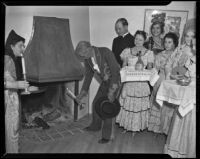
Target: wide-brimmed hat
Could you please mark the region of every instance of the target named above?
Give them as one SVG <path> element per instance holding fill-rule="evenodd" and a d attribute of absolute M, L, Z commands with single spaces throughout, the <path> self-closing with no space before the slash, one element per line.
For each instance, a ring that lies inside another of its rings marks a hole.
<path fill-rule="evenodd" d="M 118 100 L 116 99 L 115 98 L 114 102 L 110 102 L 106 96 L 102 96 L 104 97 L 100 97 L 94 104 L 95 104 L 95 108 L 96 112 L 99 116 L 102 119 L 106 119 L 115 117 L 119 114 L 120 110 L 120 104 Z"/>
<path fill-rule="evenodd" d="M 82 62 L 84 61 L 84 55 L 89 47 L 91 47 L 91 46 L 90 42 L 86 41 L 80 41 L 77 45 L 76 49 L 75 50 L 75 54 L 78 59 Z"/>

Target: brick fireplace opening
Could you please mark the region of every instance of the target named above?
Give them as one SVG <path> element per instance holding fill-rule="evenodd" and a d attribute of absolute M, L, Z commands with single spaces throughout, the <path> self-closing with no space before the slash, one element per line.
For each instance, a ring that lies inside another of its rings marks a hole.
<path fill-rule="evenodd" d="M 21 110 L 22 114 L 21 119 L 22 125 L 32 125 L 32 123 L 36 117 L 38 117 L 48 123 L 48 122 L 52 122 L 59 119 L 63 121 L 72 120 L 76 120 L 77 118 L 78 109 L 74 110 L 75 106 L 77 108 L 78 106 L 74 101 L 67 93 L 67 88 L 72 91 L 71 92 L 75 93 L 75 83 L 76 82 L 73 81 L 69 82 L 59 82 L 47 84 L 48 83 L 37 85 L 39 84 L 34 84 L 35 86 L 39 86 L 40 90 L 37 92 L 32 93 L 28 95 L 21 95 L 21 102 L 22 108 Z"/>

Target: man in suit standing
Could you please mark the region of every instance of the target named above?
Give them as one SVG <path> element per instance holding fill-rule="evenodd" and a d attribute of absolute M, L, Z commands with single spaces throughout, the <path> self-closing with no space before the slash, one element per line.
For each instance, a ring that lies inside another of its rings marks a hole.
<path fill-rule="evenodd" d="M 89 126 L 84 129 L 87 131 L 98 131 L 102 129 L 102 139 L 98 141 L 100 142 L 98 143 L 105 143 L 109 142 L 112 138 L 113 132 L 113 128 L 114 118 L 111 118 L 103 120 L 100 118 L 95 110 L 95 102 L 100 98 L 103 96 L 107 96 L 108 100 L 112 103 L 117 97 L 118 90 L 120 86 L 120 67 L 116 60 L 112 51 L 105 47 L 99 47 L 91 46 L 90 42 L 82 41 L 80 42 L 79 42 L 76 48 L 75 53 L 80 61 L 84 61 L 85 69 L 85 77 L 82 88 L 79 95 L 77 96 L 77 100 L 81 103 L 82 98 L 87 95 L 92 79 L 95 73 L 96 73 L 96 75 L 100 77 L 101 81 L 99 88 L 95 97 L 93 101 L 92 108 L 92 118 L 93 116 L 92 122 Z"/>
<path fill-rule="evenodd" d="M 117 61 L 122 68 L 122 66 L 123 62 L 120 57 L 120 55 L 125 48 L 129 48 L 134 47 L 134 36 L 129 33 L 128 28 L 128 22 L 125 18 L 121 18 L 117 20 L 115 24 L 115 30 L 118 36 L 119 37 L 114 38 L 112 46 L 112 52 L 113 52 L 115 56 Z"/>

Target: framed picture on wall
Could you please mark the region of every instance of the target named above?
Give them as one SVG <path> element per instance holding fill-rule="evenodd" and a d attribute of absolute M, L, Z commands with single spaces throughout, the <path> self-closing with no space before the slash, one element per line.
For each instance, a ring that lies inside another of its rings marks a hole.
<path fill-rule="evenodd" d="M 180 39 L 181 39 L 184 28 L 185 25 L 188 17 L 188 11 L 169 10 L 165 10 L 149 9 L 145 9 L 144 26 L 144 31 L 147 32 L 149 37 L 152 36 L 151 29 L 152 24 L 158 22 L 162 23 L 163 24 L 164 30 L 162 34 L 160 36 L 163 38 L 167 32 L 173 32 L 177 34 L 179 38 Z"/>

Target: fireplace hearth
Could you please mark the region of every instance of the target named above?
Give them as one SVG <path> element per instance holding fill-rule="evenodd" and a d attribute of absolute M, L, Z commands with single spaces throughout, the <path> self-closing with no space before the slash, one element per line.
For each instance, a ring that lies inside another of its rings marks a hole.
<path fill-rule="evenodd" d="M 66 90 L 67 88 L 73 92 L 75 87 L 75 82 L 67 82 L 63 83 L 58 83 L 52 84 L 52 83 L 49 85 L 45 84 L 42 88 L 40 83 L 40 87 L 39 87 L 41 91 L 27 95 L 21 95 L 23 118 L 22 122 L 24 123 L 31 124 L 35 117 L 39 117 L 43 119 L 46 122 L 51 122 L 58 119 L 59 118 L 64 121 L 65 120 L 73 120 L 75 115 L 73 114 L 75 113 L 74 108 L 74 101 L 67 95 Z"/>
<path fill-rule="evenodd" d="M 22 107 L 23 116 L 27 118 L 26 116 L 30 116 L 39 112 L 38 115 L 42 112 L 46 111 L 49 113 L 46 117 L 46 120 L 52 120 L 55 118 L 59 117 L 59 113 L 67 118 L 73 119 L 76 121 L 78 118 L 78 113 L 79 109 L 77 103 L 67 95 L 67 88 L 71 91 L 76 95 L 78 94 L 79 90 L 79 81 L 83 79 L 84 68 L 76 57 L 75 55 L 70 33 L 69 19 L 58 18 L 54 17 L 49 17 L 33 16 L 33 27 L 31 37 L 24 54 L 26 73 L 26 77 L 30 84 L 39 87 L 39 91 L 33 92 L 28 95 L 21 95 Z"/>

